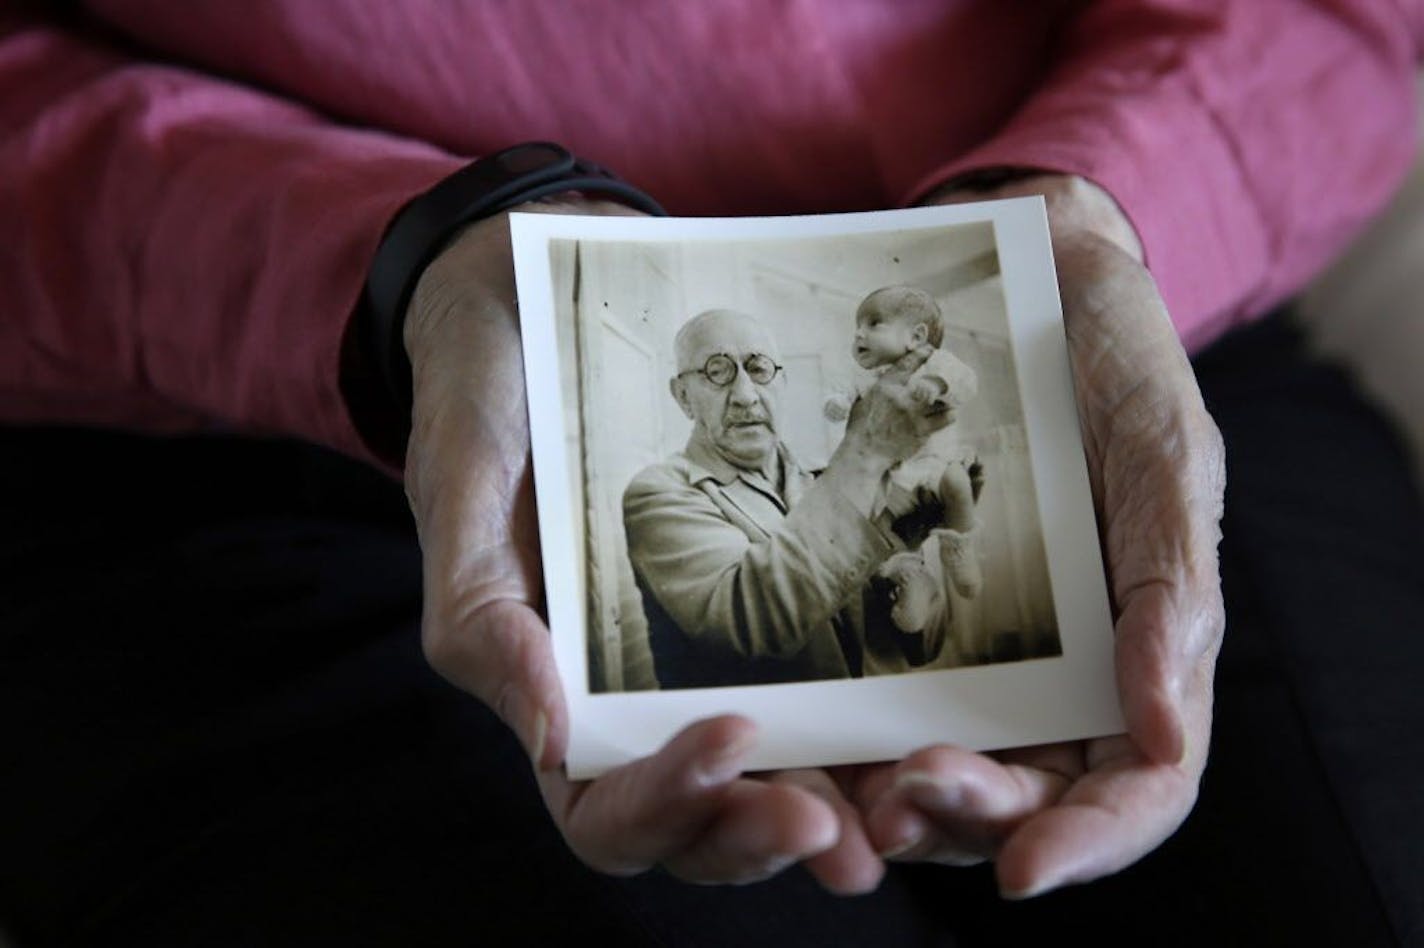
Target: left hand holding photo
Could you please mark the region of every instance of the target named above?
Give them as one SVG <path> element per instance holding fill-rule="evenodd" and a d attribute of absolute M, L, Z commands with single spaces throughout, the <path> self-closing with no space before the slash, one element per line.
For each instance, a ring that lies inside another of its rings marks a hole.
<path fill-rule="evenodd" d="M 864 892 L 876 887 L 885 868 L 866 838 L 857 813 L 824 770 L 798 770 L 745 778 L 741 764 L 757 739 L 755 725 L 740 716 L 720 716 L 688 726 L 656 753 L 590 781 L 572 782 L 562 772 L 568 737 L 567 709 L 555 664 L 549 630 L 540 613 L 542 587 L 519 327 L 507 217 L 501 214 L 465 229 L 426 270 L 413 298 L 404 333 L 414 372 L 413 430 L 407 455 L 406 486 L 423 549 L 426 603 L 422 635 L 427 656 L 438 672 L 494 709 L 518 736 L 531 757 L 549 812 L 575 853 L 592 867 L 616 875 L 631 875 L 660 865 L 681 878 L 702 883 L 743 883 L 762 879 L 801 861 L 830 891 Z M 604 203 L 561 201 L 522 206 L 521 211 L 594 214 L 631 214 L 623 207 Z"/>

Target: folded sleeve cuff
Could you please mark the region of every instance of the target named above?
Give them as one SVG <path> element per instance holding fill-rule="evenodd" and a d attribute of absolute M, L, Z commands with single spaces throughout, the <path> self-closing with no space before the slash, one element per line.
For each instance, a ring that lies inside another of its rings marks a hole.
<path fill-rule="evenodd" d="M 1266 235 L 1229 147 L 1222 141 L 1203 110 L 1149 101 L 1144 109 L 1128 102 L 1103 102 L 1101 108 L 1065 109 L 1058 114 L 1019 121 L 984 145 L 935 170 L 915 185 L 906 197 L 911 203 L 951 179 L 980 169 L 1018 167 L 1082 176 L 1112 194 L 1142 241 L 1147 266 L 1156 279 L 1181 338 L 1191 348 L 1198 347 L 1227 328 L 1238 301 L 1253 290 L 1267 266 Z M 1193 141 L 1189 159 L 1183 155 L 1178 137 Z"/>

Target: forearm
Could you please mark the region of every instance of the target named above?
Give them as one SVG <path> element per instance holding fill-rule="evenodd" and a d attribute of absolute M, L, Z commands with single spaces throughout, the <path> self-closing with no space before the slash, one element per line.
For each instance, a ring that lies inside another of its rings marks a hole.
<path fill-rule="evenodd" d="M 339 385 L 342 343 L 374 245 L 399 204 L 457 166 L 456 160 L 424 147 L 335 125 L 288 103 L 185 71 L 133 61 L 42 24 L 19 22 L 0 38 L 0 126 L 8 131 L 0 150 L 0 240 L 17 251 L 0 256 L 0 286 L 6 290 L 6 318 L 0 321 L 0 417 L 7 421 L 106 424 L 159 431 L 214 425 L 297 436 L 364 455 Z"/>
<path fill-rule="evenodd" d="M 880 512 L 875 508 L 884 475 L 895 460 L 866 446 L 849 432 L 832 456 L 817 481 L 819 487 L 836 495 L 861 518 L 870 519 Z"/>
<path fill-rule="evenodd" d="M 1190 348 L 1203 344 L 1234 322 L 1260 313 L 1306 281 L 1386 199 L 1402 176 L 1414 151 L 1414 77 L 1424 14 L 1418 4 L 1379 0 L 1264 0 L 1258 3 L 1185 2 L 1170 5 L 1137 0 L 1090 3 L 1063 35 L 1046 80 L 998 134 L 921 183 L 916 198 L 968 171 L 994 167 L 1028 168 L 1081 176 L 1110 192 L 1131 222 L 1180 335 Z"/>

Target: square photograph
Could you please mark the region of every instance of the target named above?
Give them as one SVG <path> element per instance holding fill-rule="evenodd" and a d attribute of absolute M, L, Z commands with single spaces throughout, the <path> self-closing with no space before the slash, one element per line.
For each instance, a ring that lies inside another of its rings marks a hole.
<path fill-rule="evenodd" d="M 874 759 L 906 744 L 912 731 L 980 746 L 986 738 L 966 738 L 961 702 L 987 686 L 970 673 L 1038 690 L 1047 667 L 1059 698 L 1083 704 L 1071 670 L 1095 654 L 1104 666 L 1091 678 L 1108 693 L 1085 703 L 1115 727 L 1110 628 L 1080 445 L 1063 458 L 1061 436 L 1039 445 L 1032 434 L 1034 395 L 1024 373 L 1049 354 L 1032 318 L 1017 334 L 1011 312 L 1016 282 L 1025 306 L 1039 305 L 1046 288 L 1057 317 L 1050 260 L 1044 273 L 1006 273 L 1003 233 L 1034 219 L 1034 202 L 996 202 L 998 210 L 922 209 L 824 218 L 693 221 L 517 215 L 514 225 L 549 616 L 574 719 L 570 766 L 582 759 L 586 736 L 603 767 L 657 747 L 630 737 L 628 719 L 594 727 L 586 707 L 631 719 L 663 740 L 704 713 L 738 712 L 754 717 L 764 734 L 802 733 L 820 723 L 832 729 L 793 755 L 799 763 Z M 833 714 L 871 701 L 887 721 L 928 701 L 944 728 L 886 725 L 886 744 L 859 725 L 846 747 L 835 749 Z M 1073 563 L 1092 562 L 1098 635 L 1064 608 L 1081 567 L 1055 577 L 1049 550 L 1054 523 Z M 1070 387 L 1045 400 L 1042 421 L 1078 437 Z M 1046 466 L 1055 484 L 1078 481 L 1081 495 L 1062 508 L 1039 488 Z M 1068 380 L 1061 320 L 1051 321 L 1059 384 Z M 1047 736 L 1032 731 L 1006 741 L 1031 744 Z M 1080 661 L 1064 663 L 1065 638 Z"/>

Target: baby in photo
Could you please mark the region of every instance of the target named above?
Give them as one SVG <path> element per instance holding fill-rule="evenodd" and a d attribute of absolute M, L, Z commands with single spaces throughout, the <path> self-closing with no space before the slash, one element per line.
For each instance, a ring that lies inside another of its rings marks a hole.
<path fill-rule="evenodd" d="M 949 412 L 950 423 L 929 437 L 921 449 L 889 471 L 884 489 L 887 509 L 905 508 L 926 491 L 939 498 L 947 511 L 972 511 L 975 497 L 970 471 L 975 460 L 962 444 L 956 430 L 955 413 L 978 393 L 977 375 L 971 368 L 943 347 L 944 323 L 940 307 L 929 293 L 912 286 L 887 286 L 871 293 L 858 305 L 852 354 L 856 364 L 880 377 L 908 356 L 929 350 L 927 359 L 908 379 L 912 395 L 930 409 Z M 901 558 L 889 578 L 896 582 L 895 598 L 901 607 L 924 600 L 922 589 L 942 582 L 936 574 L 950 581 L 960 596 L 976 596 L 982 580 L 970 533 L 962 520 L 956 529 L 949 523 L 932 531 L 937 562 L 912 564 Z M 874 383 L 873 378 L 849 392 L 833 395 L 824 406 L 829 420 L 845 421 L 855 400 Z M 892 618 L 902 631 L 924 631 L 929 610 L 918 606 L 896 609 Z"/>

